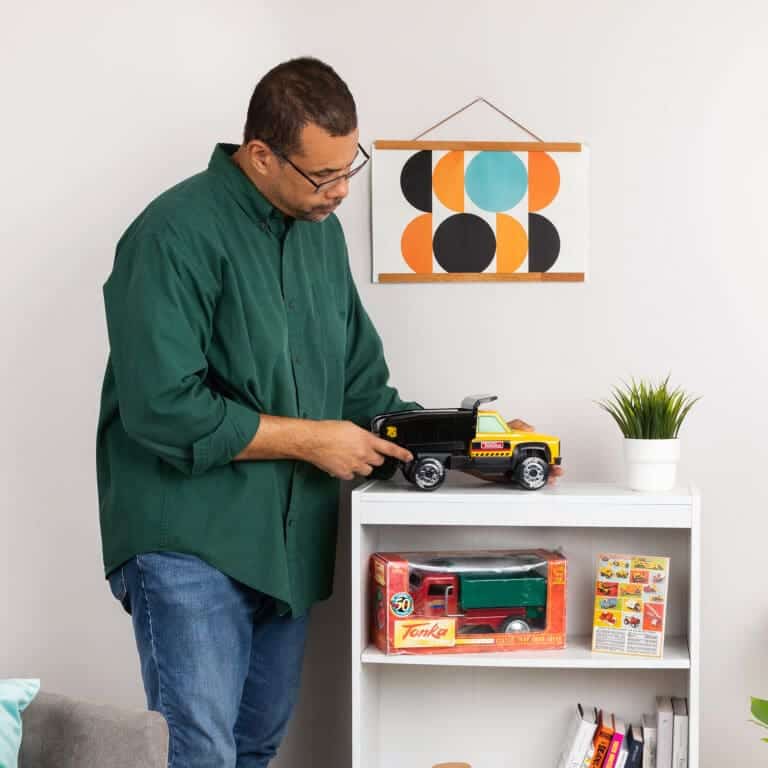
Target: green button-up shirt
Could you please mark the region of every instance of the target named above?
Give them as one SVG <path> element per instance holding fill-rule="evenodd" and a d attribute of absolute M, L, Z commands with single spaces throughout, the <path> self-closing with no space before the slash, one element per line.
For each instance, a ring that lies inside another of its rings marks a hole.
<path fill-rule="evenodd" d="M 390 386 L 381 341 L 361 303 L 350 272 L 343 230 L 333 214 L 321 223 L 293 221 L 274 208 L 230 158 L 236 146 L 217 145 L 207 170 L 173 187 L 151 203 L 119 240 L 113 270 L 104 287 L 110 351 L 103 387 L 97 441 L 97 469 L 105 574 L 136 554 L 151 551 L 177 551 L 195 554 L 240 582 L 277 598 L 282 608 L 301 616 L 313 602 L 331 593 L 337 528 L 338 482 L 309 463 L 289 460 L 232 461 L 258 431 L 260 414 L 316 419 L 346 419 L 366 428 L 376 413 L 420 406 L 402 401 Z"/>

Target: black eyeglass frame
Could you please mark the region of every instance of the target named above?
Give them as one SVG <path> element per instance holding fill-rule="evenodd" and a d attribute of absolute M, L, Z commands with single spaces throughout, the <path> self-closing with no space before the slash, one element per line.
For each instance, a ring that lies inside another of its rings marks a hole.
<path fill-rule="evenodd" d="M 316 193 L 323 188 L 328 187 L 338 182 L 342 179 L 349 179 L 358 173 L 366 166 L 370 159 L 370 156 L 359 142 L 357 147 L 365 159 L 357 166 L 345 174 L 341 174 L 332 178 L 318 183 L 312 179 L 309 175 L 296 165 L 285 155 L 279 152 L 272 150 L 275 155 L 286 162 L 298 173 L 310 183 L 314 186 Z"/>

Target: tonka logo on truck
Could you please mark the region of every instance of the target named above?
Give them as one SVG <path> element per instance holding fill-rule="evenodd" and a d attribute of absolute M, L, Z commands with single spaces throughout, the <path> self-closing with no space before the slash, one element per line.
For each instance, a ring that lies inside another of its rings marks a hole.
<path fill-rule="evenodd" d="M 451 619 L 439 619 L 426 621 L 394 621 L 394 648 L 425 647 L 451 647 L 455 645 L 455 621 Z"/>

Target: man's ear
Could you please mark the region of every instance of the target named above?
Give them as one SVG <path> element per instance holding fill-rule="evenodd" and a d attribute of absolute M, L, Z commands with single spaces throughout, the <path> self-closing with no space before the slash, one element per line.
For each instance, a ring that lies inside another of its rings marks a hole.
<path fill-rule="evenodd" d="M 277 159 L 275 155 L 265 143 L 259 140 L 254 139 L 245 146 L 246 154 L 252 169 L 256 173 L 263 176 L 269 175 Z"/>

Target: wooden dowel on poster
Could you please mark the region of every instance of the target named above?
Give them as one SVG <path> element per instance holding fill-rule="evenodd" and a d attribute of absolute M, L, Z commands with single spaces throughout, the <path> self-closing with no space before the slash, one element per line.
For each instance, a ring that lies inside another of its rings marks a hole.
<path fill-rule="evenodd" d="M 423 150 L 446 151 L 502 151 L 525 152 L 582 152 L 582 144 L 578 142 L 520 142 L 498 141 L 411 141 L 389 140 L 377 140 L 373 142 L 373 147 L 378 150 Z"/>
<path fill-rule="evenodd" d="M 380 283 L 441 283 L 464 282 L 585 282 L 585 273 L 522 273 L 453 273 L 417 274 L 379 273 L 378 278 Z"/>

